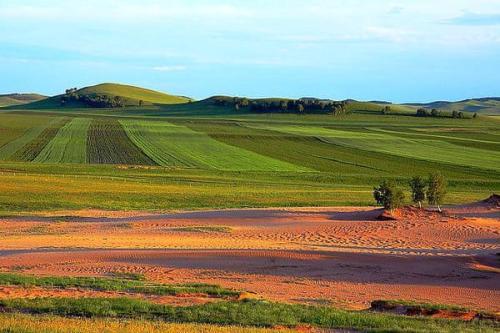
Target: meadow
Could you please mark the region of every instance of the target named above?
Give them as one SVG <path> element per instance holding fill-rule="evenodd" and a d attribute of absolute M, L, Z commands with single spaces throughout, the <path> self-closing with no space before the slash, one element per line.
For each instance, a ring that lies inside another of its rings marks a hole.
<path fill-rule="evenodd" d="M 38 298 L 34 299 L 8 299 L 0 300 L 0 304 L 6 312 L 17 312 L 64 317 L 103 318 L 114 320 L 121 318 L 132 320 L 149 320 L 149 323 L 156 321 L 176 323 L 187 323 L 272 328 L 280 327 L 291 328 L 309 325 L 314 327 L 362 330 L 366 332 L 494 332 L 498 329 L 497 323 L 490 320 L 466 322 L 456 320 L 442 319 L 416 318 L 370 312 L 359 312 L 338 310 L 330 307 L 319 307 L 268 302 L 263 301 L 221 302 L 182 307 L 175 307 L 167 305 L 162 305 L 140 300 L 124 298 L 84 298 L 80 299 L 66 298 Z"/>

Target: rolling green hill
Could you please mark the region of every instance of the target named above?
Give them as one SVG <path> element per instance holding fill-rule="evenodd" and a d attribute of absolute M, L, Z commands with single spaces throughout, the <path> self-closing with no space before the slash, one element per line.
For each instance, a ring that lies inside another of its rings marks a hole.
<path fill-rule="evenodd" d="M 430 109 L 434 108 L 442 111 L 453 112 L 451 111 L 472 112 L 476 112 L 481 114 L 490 115 L 500 115 L 500 98 L 494 97 L 487 97 L 485 98 L 470 99 L 454 102 L 442 101 L 438 101 L 430 103 L 416 104 L 406 104 L 409 106 L 418 107 L 422 107 Z"/>
<path fill-rule="evenodd" d="M 27 104 L 33 102 L 42 100 L 47 98 L 47 96 L 45 96 L 37 94 L 26 94 L 14 93 L 12 94 L 6 94 L 0 95 L 0 107 L 16 105 Z"/>
<path fill-rule="evenodd" d="M 22 106 L 22 108 L 31 109 L 51 109 L 64 107 L 65 108 L 84 108 L 90 106 L 86 100 L 90 98 L 103 97 L 113 101 L 117 97 L 125 107 L 149 106 L 157 104 L 180 104 L 189 102 L 192 100 L 186 97 L 171 95 L 148 89 L 127 85 L 108 83 L 104 83 L 93 86 L 86 87 L 79 89 L 74 89 L 71 94 L 64 94 L 55 96 L 39 101 Z M 78 96 L 78 100 L 74 99 L 69 100 L 65 103 L 62 101 L 70 95 L 73 96 Z"/>

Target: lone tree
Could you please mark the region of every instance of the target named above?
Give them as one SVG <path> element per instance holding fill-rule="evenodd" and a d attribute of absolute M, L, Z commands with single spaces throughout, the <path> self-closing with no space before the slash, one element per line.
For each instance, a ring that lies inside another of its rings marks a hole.
<path fill-rule="evenodd" d="M 412 200 L 414 203 L 418 203 L 420 210 L 422 207 L 422 201 L 424 201 L 426 197 L 425 190 L 426 186 L 426 182 L 423 178 L 419 176 L 415 176 L 410 180 L 409 184 L 411 189 L 412 195 Z"/>
<path fill-rule="evenodd" d="M 385 209 L 392 210 L 402 207 L 404 204 L 405 197 L 403 191 L 392 182 L 390 181 L 384 180 L 379 186 L 375 188 L 373 193 L 374 197 L 378 204 L 384 206 Z"/>
<path fill-rule="evenodd" d="M 436 173 L 430 175 L 428 181 L 427 197 L 429 205 L 436 205 L 440 213 L 442 211 L 440 206 L 443 202 L 446 194 L 446 190 L 447 184 L 446 179 L 440 174 Z"/>

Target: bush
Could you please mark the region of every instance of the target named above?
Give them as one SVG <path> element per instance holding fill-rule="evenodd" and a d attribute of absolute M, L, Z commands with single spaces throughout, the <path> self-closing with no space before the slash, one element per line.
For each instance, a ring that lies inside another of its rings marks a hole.
<path fill-rule="evenodd" d="M 412 195 L 412 200 L 414 203 L 418 203 L 420 208 L 422 207 L 421 202 L 425 200 L 426 196 L 425 192 L 426 184 L 425 180 L 421 177 L 419 176 L 415 176 L 410 180 L 409 184 L 411 189 Z"/>
<path fill-rule="evenodd" d="M 378 204 L 384 206 L 385 209 L 393 210 L 401 207 L 404 205 L 405 197 L 404 192 L 391 181 L 383 181 L 379 186 L 375 188 L 373 193 L 374 197 Z"/>
<path fill-rule="evenodd" d="M 447 183 L 446 179 L 439 173 L 429 175 L 428 183 L 428 188 L 427 193 L 428 203 L 431 205 L 437 205 L 438 210 L 441 211 L 440 205 L 442 204 L 446 195 L 446 191 Z"/>

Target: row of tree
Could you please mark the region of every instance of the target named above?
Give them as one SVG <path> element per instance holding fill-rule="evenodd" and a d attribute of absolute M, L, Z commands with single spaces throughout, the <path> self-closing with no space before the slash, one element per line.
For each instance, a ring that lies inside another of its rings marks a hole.
<path fill-rule="evenodd" d="M 413 177 L 408 183 L 411 193 L 411 198 L 413 203 L 418 204 L 420 208 L 422 208 L 422 204 L 426 199 L 430 205 L 436 205 L 439 211 L 446 195 L 447 182 L 444 176 L 438 173 L 428 175 L 428 179 L 418 176 Z M 405 202 L 405 194 L 402 188 L 398 186 L 395 182 L 388 180 L 384 180 L 379 186 L 374 188 L 373 194 L 377 204 L 384 206 L 385 209 L 393 210 L 402 207 Z"/>
<path fill-rule="evenodd" d="M 421 108 L 417 110 L 416 116 L 421 117 L 449 117 L 457 119 L 464 119 L 468 117 L 463 113 L 464 112 L 454 110 L 450 113 L 445 113 L 438 110 L 434 108 L 430 110 L 423 108 Z M 472 117 L 475 118 L 477 117 L 477 113 L 474 113 Z"/>
<path fill-rule="evenodd" d="M 67 103 L 76 102 L 81 103 L 89 107 L 98 108 L 120 108 L 125 106 L 125 101 L 119 96 L 110 96 L 102 94 L 79 94 L 77 88 L 70 88 L 72 89 L 67 89 L 65 94 L 60 98 L 60 102 L 62 106 L 69 104 Z"/>
<path fill-rule="evenodd" d="M 462 112 L 460 112 L 455 110 L 450 113 L 446 112 L 443 112 L 439 110 L 434 108 L 430 110 L 425 108 L 419 108 L 416 112 L 416 116 L 419 117 L 446 117 L 451 118 L 462 119 L 469 118 Z M 386 115 L 391 114 L 391 108 L 388 104 L 382 108 L 381 113 L 381 114 Z M 474 113 L 472 117 L 477 119 L 477 113 Z"/>
<path fill-rule="evenodd" d="M 233 97 L 235 98 L 221 97 L 214 97 L 214 105 L 234 107 L 237 111 L 243 108 L 248 108 L 251 112 L 260 113 L 296 113 L 300 114 L 311 113 L 318 113 L 338 115 L 346 114 L 348 112 L 347 107 L 348 101 L 340 101 L 322 100 L 311 98 L 307 98 L 295 100 L 282 99 L 272 100 L 253 100 L 245 98 Z"/>

